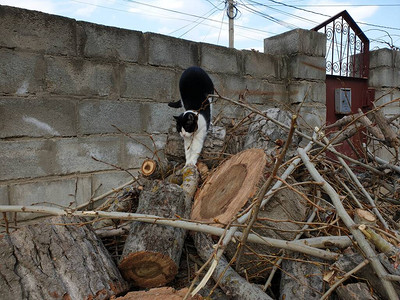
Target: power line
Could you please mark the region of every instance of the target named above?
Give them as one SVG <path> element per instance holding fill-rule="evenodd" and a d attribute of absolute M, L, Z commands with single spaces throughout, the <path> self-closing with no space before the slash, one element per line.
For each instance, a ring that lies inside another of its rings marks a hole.
<path fill-rule="evenodd" d="M 291 5 L 277 1 L 273 0 L 268 0 L 268 1 L 284 6 L 299 10 L 329 18 L 332 16 L 321 13 L 308 10 L 300 8 L 299 5 L 293 6 L 295 5 Z M 368 23 L 366 22 L 357 22 L 358 24 L 362 24 L 368 26 L 376 27 L 381 28 L 395 30 L 400 30 L 400 28 L 393 27 Z M 266 7 L 271 7 L 267 5 L 253 0 L 247 0 L 255 4 Z M 316 7 L 323 7 L 323 5 L 313 5 Z M 347 6 L 357 6 L 355 5 L 344 5 Z M 339 6 L 341 5 L 337 5 L 335 6 Z M 378 6 L 380 5 L 376 5 L 374 6 Z M 396 6 L 400 6 L 400 3 L 399 5 Z"/>

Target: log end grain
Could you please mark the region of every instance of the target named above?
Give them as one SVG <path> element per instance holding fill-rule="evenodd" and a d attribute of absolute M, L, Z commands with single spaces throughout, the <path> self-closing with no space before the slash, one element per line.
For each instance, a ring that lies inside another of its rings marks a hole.
<path fill-rule="evenodd" d="M 151 159 L 147 159 L 143 161 L 141 168 L 141 173 L 145 176 L 147 177 L 151 175 L 156 171 L 157 167 L 156 161 L 155 161 Z"/>
<path fill-rule="evenodd" d="M 256 192 L 264 170 L 267 161 L 265 153 L 262 149 L 249 149 L 234 156 L 225 162 L 210 176 L 196 195 L 191 216 L 193 220 L 212 222 L 216 219 L 222 223 L 228 223 L 247 202 L 249 198 L 253 197 Z"/>
<path fill-rule="evenodd" d="M 122 260 L 118 266 L 123 276 L 127 281 L 132 282 L 137 286 L 145 288 L 162 286 L 174 279 L 174 278 L 178 271 L 178 267 L 174 261 L 169 257 L 156 252 L 142 251 L 143 252 L 131 253 Z"/>

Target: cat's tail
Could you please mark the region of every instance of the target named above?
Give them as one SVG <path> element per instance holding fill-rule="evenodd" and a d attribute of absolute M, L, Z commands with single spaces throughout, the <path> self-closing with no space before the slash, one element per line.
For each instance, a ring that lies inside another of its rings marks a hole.
<path fill-rule="evenodd" d="M 175 108 L 179 108 L 182 107 L 182 102 L 183 101 L 179 100 L 175 102 L 170 102 L 169 101 L 168 106 Z"/>

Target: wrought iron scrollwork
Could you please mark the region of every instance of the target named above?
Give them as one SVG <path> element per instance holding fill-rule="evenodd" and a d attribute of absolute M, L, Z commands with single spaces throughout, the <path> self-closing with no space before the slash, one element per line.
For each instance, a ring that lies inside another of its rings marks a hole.
<path fill-rule="evenodd" d="M 363 77 L 365 69 L 363 55 L 365 55 L 366 48 L 363 41 L 358 37 L 351 25 L 347 23 L 343 17 L 336 18 L 330 23 L 325 25 L 324 30 L 327 40 L 326 63 L 326 74 L 350 77 Z"/>

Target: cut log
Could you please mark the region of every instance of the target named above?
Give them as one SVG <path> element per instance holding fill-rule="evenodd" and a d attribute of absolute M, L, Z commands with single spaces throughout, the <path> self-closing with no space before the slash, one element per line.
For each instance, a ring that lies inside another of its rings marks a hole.
<path fill-rule="evenodd" d="M 78 218 L 57 217 L 40 222 L 42 223 L 24 227 L 10 234 L 0 237 L 0 299 L 106 299 L 110 297 L 127 291 L 129 286 L 124 280 L 101 241 L 87 225 L 72 225 L 71 223 L 78 224 L 84 221 Z"/>
<path fill-rule="evenodd" d="M 166 161 L 161 161 L 150 159 L 146 159 L 142 164 L 140 171 L 143 176 L 148 179 L 164 179 L 168 176 L 172 174 L 173 170 L 177 167 L 177 164 L 175 163 L 170 162 Z"/>
<path fill-rule="evenodd" d="M 323 293 L 324 285 L 322 276 L 323 272 L 323 266 L 321 265 L 310 262 L 305 262 L 310 259 L 305 257 L 304 254 L 294 253 L 290 256 L 294 260 L 284 260 L 282 264 L 282 275 L 280 283 L 280 299 L 292 300 L 303 299 L 311 300 L 312 299 L 320 299 Z"/>
<path fill-rule="evenodd" d="M 283 189 L 274 194 L 265 207 L 259 211 L 257 222 L 253 228 L 253 231 L 260 235 L 278 239 L 290 241 L 295 238 L 302 226 L 295 221 L 303 222 L 307 219 L 308 205 L 306 200 L 302 198 L 299 194 L 289 189 Z M 263 259 L 264 255 L 279 255 L 280 249 L 275 248 L 264 245 L 252 243 L 246 243 L 251 250 L 245 248 L 245 255 L 242 256 L 240 273 L 247 276 L 252 281 L 264 280 L 273 266 L 270 259 Z M 227 247 L 225 254 L 228 259 L 232 259 L 236 252 L 239 243 L 230 243 Z M 289 184 L 295 183 L 295 180 L 288 180 Z M 299 190 L 304 193 L 306 192 L 299 187 L 295 187 Z"/>
<path fill-rule="evenodd" d="M 280 148 L 283 146 L 288 133 L 284 129 L 260 115 L 255 115 L 249 128 L 243 149 L 257 148 L 264 149 L 267 155 L 275 156 L 280 153 Z M 279 108 L 271 108 L 262 112 L 270 117 L 283 123 L 290 127 L 291 125 L 292 116 L 290 113 Z M 297 149 L 301 139 L 298 135 L 293 136 L 291 145 L 288 150 L 288 156 L 291 156 L 293 152 Z"/>
<path fill-rule="evenodd" d="M 213 278 L 219 285 L 224 292 L 228 295 L 230 299 L 251 300 L 271 300 L 273 299 L 269 296 L 257 286 L 248 282 L 231 268 L 225 258 L 222 256 L 213 274 Z M 211 239 L 202 233 L 194 233 L 194 242 L 199 255 L 205 262 L 211 257 L 214 252 L 213 243 Z"/>
<path fill-rule="evenodd" d="M 260 149 L 249 149 L 238 154 L 232 157 L 217 168 L 215 172 L 207 179 L 198 193 L 196 194 L 191 217 L 194 220 L 209 222 L 216 220 L 222 223 L 228 223 L 255 194 L 259 183 L 262 178 L 263 172 L 267 161 L 265 153 Z"/>
<path fill-rule="evenodd" d="M 200 161 L 204 162 L 208 167 L 212 167 L 214 165 L 218 165 L 224 157 L 223 152 L 226 133 L 225 128 L 218 126 L 211 126 L 208 132 L 200 157 Z M 183 139 L 177 131 L 175 127 L 169 129 L 166 143 L 164 151 L 166 157 L 169 161 L 173 161 L 179 163 L 185 163 L 185 155 Z"/>
<path fill-rule="evenodd" d="M 376 276 L 372 268 L 369 264 L 356 273 L 355 274 L 359 279 L 363 279 L 371 285 L 372 289 L 384 299 L 386 298 L 386 291 L 382 284 L 381 280 Z M 334 264 L 333 269 L 338 269 L 346 273 L 358 266 L 364 259 L 360 254 L 356 253 L 347 253 L 340 257 Z M 398 295 L 400 295 L 400 284 L 392 282 Z M 340 276 L 344 274 L 337 274 Z"/>
<path fill-rule="evenodd" d="M 161 225 L 138 222 L 132 222 L 129 235 L 125 243 L 121 259 L 119 264 L 119 268 L 125 278 L 140 287 L 156 287 L 164 285 L 173 279 L 177 273 L 181 254 L 185 236 L 185 230 Z M 184 218 L 188 218 L 187 207 L 187 194 L 180 186 L 162 181 L 154 180 L 147 183 L 140 195 L 137 213 L 157 215 L 161 217 L 174 218 L 179 216 Z"/>
<path fill-rule="evenodd" d="M 358 282 L 360 283 L 355 283 L 339 286 L 336 290 L 337 295 L 339 296 L 341 300 L 373 300 L 375 299 L 371 294 L 369 289 L 366 283 Z"/>
<path fill-rule="evenodd" d="M 188 291 L 188 287 L 180 290 L 176 290 L 170 287 L 162 287 L 160 288 L 154 288 L 147 291 L 140 291 L 130 292 L 124 296 L 116 298 L 115 300 L 139 300 L 137 299 L 144 300 L 183 300 Z M 201 295 L 196 295 L 193 297 L 190 296 L 186 299 L 191 300 L 199 300 L 204 299 Z"/>

